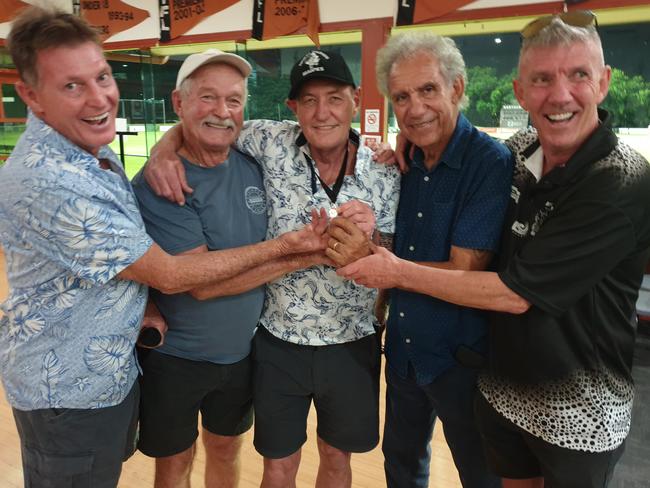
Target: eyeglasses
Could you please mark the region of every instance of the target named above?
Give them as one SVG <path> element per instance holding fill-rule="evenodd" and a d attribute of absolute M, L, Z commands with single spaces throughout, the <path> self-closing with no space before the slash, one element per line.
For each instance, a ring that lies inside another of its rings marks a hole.
<path fill-rule="evenodd" d="M 571 26 L 584 28 L 594 25 L 592 26 L 598 27 L 596 16 L 592 11 L 584 10 L 577 10 L 567 12 L 539 17 L 529 23 L 522 29 L 521 34 L 522 39 L 528 39 L 533 37 L 550 24 L 556 16 L 566 24 Z"/>

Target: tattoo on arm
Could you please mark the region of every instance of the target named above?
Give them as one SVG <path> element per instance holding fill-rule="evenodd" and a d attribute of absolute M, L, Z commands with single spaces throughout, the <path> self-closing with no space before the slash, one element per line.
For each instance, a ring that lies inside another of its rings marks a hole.
<path fill-rule="evenodd" d="M 455 265 L 456 269 L 462 269 L 472 271 L 481 271 L 486 269 L 493 257 L 493 253 L 489 251 L 457 247 L 452 245 L 450 252 L 450 256 L 449 261 Z"/>
<path fill-rule="evenodd" d="M 375 231 L 374 237 L 373 241 L 378 245 L 387 249 L 393 252 L 394 238 L 394 234 L 384 233 L 379 231 Z"/>
<path fill-rule="evenodd" d="M 476 262 L 484 262 L 487 260 L 491 259 L 491 258 L 493 254 L 490 252 L 482 250 L 474 250 L 473 248 L 470 252 L 472 260 Z"/>

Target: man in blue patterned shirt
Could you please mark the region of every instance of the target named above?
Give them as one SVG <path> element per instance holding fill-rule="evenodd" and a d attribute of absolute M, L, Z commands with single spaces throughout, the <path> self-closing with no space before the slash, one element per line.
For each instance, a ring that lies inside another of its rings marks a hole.
<path fill-rule="evenodd" d="M 50 9 L 29 7 L 15 20 L 7 42 L 21 79 L 15 87 L 31 111 L 25 131 L 0 173 L 0 233 L 6 257 L 10 291 L 0 324 L 0 371 L 8 400 L 12 406 L 20 438 L 26 487 L 117 486 L 122 461 L 133 452 L 139 392 L 136 381 L 138 370 L 133 351 L 147 300 L 147 284 L 172 293 L 234 276 L 249 267 L 283 255 L 325 248 L 324 225 L 316 214 L 312 224 L 276 240 L 230 250 L 187 256 L 170 256 L 150 240 L 144 228 L 131 187 L 111 150 L 106 145 L 114 138 L 118 91 L 95 31 L 77 16 Z"/>

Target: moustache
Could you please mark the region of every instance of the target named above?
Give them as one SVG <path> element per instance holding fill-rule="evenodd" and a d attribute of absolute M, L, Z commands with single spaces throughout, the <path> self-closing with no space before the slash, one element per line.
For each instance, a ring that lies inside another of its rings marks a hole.
<path fill-rule="evenodd" d="M 233 120 L 229 118 L 223 119 L 215 117 L 209 117 L 204 119 L 203 123 L 209 125 L 213 127 L 222 128 L 228 128 L 235 129 L 236 126 Z"/>

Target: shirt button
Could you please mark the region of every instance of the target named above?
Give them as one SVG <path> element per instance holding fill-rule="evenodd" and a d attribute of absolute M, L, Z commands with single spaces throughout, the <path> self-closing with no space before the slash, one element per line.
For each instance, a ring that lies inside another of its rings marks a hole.
<path fill-rule="evenodd" d="M 427 176 L 425 176 L 424 179 L 425 182 L 428 182 L 430 178 Z"/>
<path fill-rule="evenodd" d="M 405 341 L 406 344 L 410 344 L 411 343 L 411 339 L 410 338 L 406 338 Z"/>
<path fill-rule="evenodd" d="M 410 247 L 409 245 L 409 250 L 412 251 L 414 251 L 415 247 L 411 245 Z"/>
<path fill-rule="evenodd" d="M 418 212 L 417 215 L 418 218 L 422 218 L 423 215 L 422 212 Z"/>
<path fill-rule="evenodd" d="M 399 312 L 399 316 L 402 318 L 406 315 L 402 312 Z"/>

